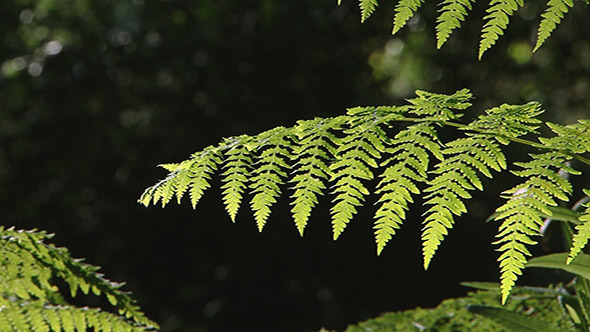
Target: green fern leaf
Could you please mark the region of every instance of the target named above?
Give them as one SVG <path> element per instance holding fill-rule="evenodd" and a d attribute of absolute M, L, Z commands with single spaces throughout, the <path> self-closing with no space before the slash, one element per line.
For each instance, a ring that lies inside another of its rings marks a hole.
<path fill-rule="evenodd" d="M 362 23 L 368 19 L 375 10 L 378 5 L 378 1 L 376 0 L 359 0 L 359 5 L 361 12 L 361 23 Z"/>
<path fill-rule="evenodd" d="M 226 144 L 230 147 L 226 154 L 225 164 L 223 167 L 225 170 L 223 174 L 224 178 L 222 180 L 225 184 L 220 188 L 224 189 L 223 194 L 223 200 L 226 209 L 233 223 L 234 222 L 243 197 L 244 192 L 248 182 L 249 171 L 252 161 L 250 152 L 246 144 L 253 139 L 248 136 L 244 135 L 239 137 L 227 139 Z"/>
<path fill-rule="evenodd" d="M 339 139 L 335 136 L 333 132 L 341 129 L 342 125 L 346 122 L 347 116 L 335 117 L 337 118 L 325 119 L 317 118 L 313 120 L 299 121 L 295 128 L 297 135 L 298 144 L 293 149 L 293 159 L 297 161 L 293 176 L 290 182 L 293 186 L 294 192 L 291 196 L 293 206 L 291 210 L 295 224 L 301 236 L 302 236 L 310 215 L 313 208 L 318 202 L 318 196 L 324 195 L 322 191 L 326 188 L 325 183 L 331 178 L 332 173 L 328 164 L 335 159 L 336 150 L 335 145 L 339 144 Z"/>
<path fill-rule="evenodd" d="M 539 138 L 539 141 L 544 144 L 553 148 L 563 150 L 577 154 L 581 154 L 590 151 L 590 120 L 579 120 L 577 124 L 571 124 L 565 126 L 548 122 L 547 125 L 556 135 L 555 137 L 547 138 Z"/>
<path fill-rule="evenodd" d="M 343 132 L 346 134 L 336 152 L 337 160 L 329 166 L 333 174 L 331 180 L 334 184 L 332 193 L 337 196 L 332 200 L 334 204 L 331 209 L 333 232 L 334 240 L 338 238 L 357 211 L 356 207 L 362 205 L 365 196 L 370 193 L 361 180 L 371 180 L 374 176 L 370 168 L 377 168 L 381 153 L 385 151 L 385 145 L 388 140 L 386 134 L 380 126 L 380 124 L 373 115 L 352 118 L 350 122 L 351 127 Z"/>
<path fill-rule="evenodd" d="M 393 29 L 392 34 L 396 33 L 402 28 L 406 25 L 407 21 L 414 16 L 416 12 L 421 6 L 424 2 L 424 0 L 400 0 L 395 7 L 395 14 L 393 24 Z"/>
<path fill-rule="evenodd" d="M 523 5 L 523 0 L 490 0 L 490 7 L 485 11 L 489 13 L 483 20 L 487 20 L 482 29 L 482 33 L 481 37 L 478 57 L 480 60 L 485 52 L 494 45 L 496 41 L 508 26 L 510 18 L 517 9 Z"/>
<path fill-rule="evenodd" d="M 486 115 L 481 115 L 474 121 L 468 124 L 465 130 L 472 130 L 492 135 L 500 142 L 505 145 L 509 143 L 509 138 L 514 138 L 533 133 L 538 133 L 537 129 L 542 122 L 535 117 L 544 112 L 539 103 L 535 102 L 531 102 L 523 105 L 510 105 L 504 104 L 485 111 Z"/>
<path fill-rule="evenodd" d="M 569 11 L 569 7 L 573 7 L 573 0 L 549 0 L 547 4 L 548 8 L 541 16 L 543 18 L 540 23 L 538 31 L 538 35 L 536 44 L 533 50 L 533 52 L 539 49 L 548 38 L 556 27 L 561 21 L 565 15 Z"/>
<path fill-rule="evenodd" d="M 250 204 L 255 216 L 256 222 L 259 230 L 261 232 L 271 212 L 270 206 L 275 203 L 278 196 L 280 196 L 281 191 L 279 186 L 284 182 L 282 178 L 286 176 L 284 169 L 290 168 L 286 161 L 290 158 L 290 142 L 291 130 L 281 127 L 279 127 L 257 136 L 256 140 L 259 141 L 258 149 L 264 149 L 259 156 L 252 175 L 250 188 L 254 194 Z"/>
<path fill-rule="evenodd" d="M 551 215 L 551 211 L 548 207 L 557 205 L 555 199 L 566 200 L 572 189 L 571 185 L 568 180 L 559 173 L 568 162 L 571 157 L 559 152 L 549 152 L 544 154 L 532 155 L 533 160 L 523 163 L 515 163 L 524 170 L 513 172 L 516 176 L 528 178 L 525 182 L 503 193 L 507 202 L 496 210 L 498 214 L 494 219 L 502 222 L 499 228 L 499 233 L 495 236 L 499 239 L 493 243 L 501 246 L 498 250 L 502 253 L 498 259 L 500 263 L 502 302 L 505 302 L 527 261 L 527 257 L 531 255 L 526 246 L 536 244 L 532 237 L 538 235 L 545 215 Z"/>
<path fill-rule="evenodd" d="M 566 261 L 567 265 L 571 263 L 587 244 L 590 237 L 590 202 L 583 205 L 586 208 L 583 214 L 579 218 L 580 224 L 576 225 L 576 233 L 573 238 L 571 247 L 570 252 Z M 584 189 L 584 193 L 588 196 L 590 196 L 590 189 Z"/>
<path fill-rule="evenodd" d="M 471 106 L 470 100 L 472 96 L 468 89 L 462 89 L 451 95 L 438 94 L 424 91 L 417 90 L 416 94 L 418 98 L 407 100 L 411 103 L 410 110 L 411 113 L 421 116 L 423 121 L 430 121 L 439 122 L 459 119 L 463 115 L 455 111 L 463 110 Z"/>
<path fill-rule="evenodd" d="M 474 135 L 470 137 L 457 139 L 446 144 L 443 154 L 448 156 L 437 165 L 433 173 L 438 175 L 428 182 L 429 187 L 424 190 L 427 194 L 424 198 L 430 207 L 425 214 L 424 226 L 422 232 L 424 268 L 427 269 L 434 255 L 448 231 L 454 224 L 454 216 L 460 216 L 467 211 L 463 200 L 471 198 L 470 191 L 476 188 L 482 191 L 483 187 L 477 175 L 477 172 L 491 178 L 490 168 L 499 171 L 506 167 L 505 158 L 498 145 L 492 137 L 484 135 Z"/>
<path fill-rule="evenodd" d="M 413 202 L 412 195 L 421 193 L 415 183 L 426 181 L 429 162 L 429 152 L 442 161 L 443 155 L 440 148 L 441 144 L 437 138 L 437 134 L 429 123 L 421 123 L 409 127 L 397 134 L 393 140 L 394 147 L 386 150 L 392 157 L 383 162 L 381 166 L 388 166 L 380 176 L 382 180 L 378 183 L 375 193 L 381 195 L 377 202 L 379 207 L 375 214 L 375 238 L 377 246 L 377 254 L 379 255 L 405 219 L 405 212 L 409 207 L 409 203 Z"/>
<path fill-rule="evenodd" d="M 436 34 L 437 44 L 437 48 L 440 49 L 450 36 L 454 29 L 459 28 L 462 22 L 468 14 L 468 10 L 472 10 L 472 2 L 476 2 L 473 0 L 444 0 L 441 4 L 440 14 L 437 18 Z"/>

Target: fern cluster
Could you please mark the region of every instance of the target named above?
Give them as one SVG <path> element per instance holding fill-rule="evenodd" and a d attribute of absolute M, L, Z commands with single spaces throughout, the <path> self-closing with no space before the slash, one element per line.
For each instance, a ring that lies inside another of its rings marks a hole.
<path fill-rule="evenodd" d="M 0 227 L 0 331 L 32 331 L 36 332 L 53 331 L 86 331 L 92 328 L 95 331 L 146 331 L 158 328 L 157 324 L 146 318 L 128 292 L 121 291 L 122 284 L 111 282 L 97 272 L 98 268 L 84 263 L 71 257 L 66 249 L 56 247 L 45 242 L 52 237 L 45 232 L 33 231 L 19 231 Z M 114 313 L 86 307 L 82 308 L 69 305 L 55 284 L 57 277 L 68 284 L 71 296 L 75 297 L 79 291 L 85 294 L 105 295 L 118 313 Z"/>
<path fill-rule="evenodd" d="M 375 204 L 374 229 L 377 254 L 381 253 L 406 218 L 406 212 L 417 197 L 424 205 L 422 236 L 423 259 L 425 270 L 457 218 L 467 212 L 465 201 L 472 197 L 472 191 L 485 189 L 483 178 L 491 178 L 509 167 L 503 151 L 509 144 L 520 143 L 535 148 L 528 161 L 514 161 L 512 174 L 523 179 L 522 183 L 501 193 L 506 202 L 493 215 L 499 226 L 497 237 L 503 301 L 507 298 L 530 255 L 528 247 L 535 244 L 545 217 L 550 216 L 558 201 L 568 201 L 574 190 L 566 174 L 580 174 L 570 165 L 574 159 L 590 164 L 583 155 L 590 151 L 590 121 L 582 120 L 577 124 L 564 126 L 548 123 L 555 136 L 532 141 L 526 137 L 537 134 L 542 122 L 536 117 L 544 111 L 538 103 L 495 106 L 468 123 L 461 123 L 462 112 L 470 106 L 471 93 L 465 89 L 449 95 L 418 91 L 417 96 L 404 106 L 358 107 L 349 109 L 345 115 L 301 121 L 291 127 L 280 127 L 252 136 L 245 135 L 225 139 L 218 145 L 209 147 L 180 163 L 161 165 L 170 172 L 165 179 L 146 189 L 139 201 L 146 206 L 160 202 L 164 207 L 175 195 L 179 201 L 187 191 L 194 206 L 208 186 L 211 175 L 219 168 L 223 186 L 223 201 L 233 222 L 245 194 L 250 196 L 250 205 L 259 230 L 266 224 L 271 208 L 285 187 L 290 192 L 293 220 L 298 231 L 302 235 L 319 197 L 328 194 L 332 197 L 331 218 L 334 240 L 339 237 L 362 205 L 371 199 Z M 590 205 L 580 219 L 568 262 L 581 251 L 590 237 Z M 459 137 L 445 142 L 436 131 L 443 127 L 455 128 Z"/>
<path fill-rule="evenodd" d="M 490 0 L 489 5 L 486 10 L 487 14 L 483 18 L 485 22 L 482 28 L 478 56 L 480 60 L 484 53 L 493 46 L 506 29 L 514 13 L 524 4 L 524 0 Z M 436 32 L 437 48 L 441 48 L 449 38 L 453 31 L 461 26 L 461 22 L 469 15 L 474 0 L 443 0 L 440 4 L 439 14 L 436 20 Z M 537 39 L 533 51 L 539 49 L 552 33 L 574 4 L 573 0 L 548 0 L 546 11 L 542 14 L 537 33 Z M 406 25 L 409 19 L 413 17 L 424 2 L 424 0 L 398 0 L 394 7 L 393 29 L 392 34 L 396 33 Z M 358 0 L 361 12 L 361 22 L 366 21 L 375 10 L 378 4 L 377 0 Z M 585 4 L 590 4 L 590 0 L 584 0 Z M 338 0 L 338 5 L 342 1 Z"/>

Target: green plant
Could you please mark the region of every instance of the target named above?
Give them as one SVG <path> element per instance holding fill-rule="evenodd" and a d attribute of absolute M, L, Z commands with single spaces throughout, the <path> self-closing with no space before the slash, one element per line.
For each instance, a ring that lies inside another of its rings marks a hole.
<path fill-rule="evenodd" d="M 33 331 L 37 332 L 48 331 L 86 331 L 91 328 L 95 331 L 145 331 L 157 329 L 158 325 L 145 317 L 128 293 L 121 290 L 122 284 L 106 280 L 98 271 L 97 267 L 83 263 L 78 259 L 73 259 L 65 248 L 56 247 L 45 242 L 53 236 L 36 230 L 28 231 L 0 228 L 0 331 Z M 69 286 L 69 296 L 74 297 L 80 292 L 84 294 L 105 295 L 116 312 L 111 312 L 93 308 L 70 305 L 57 285 L 58 281 Z"/>
<path fill-rule="evenodd" d="M 328 186 L 332 195 L 331 219 L 334 239 L 338 238 L 369 194 L 377 195 L 377 209 L 373 218 L 378 255 L 405 219 L 405 212 L 416 195 L 421 194 L 425 207 L 422 235 L 424 266 L 426 270 L 436 251 L 455 222 L 455 218 L 467 212 L 464 202 L 472 197 L 471 190 L 483 190 L 482 177 L 507 176 L 511 174 L 523 179 L 521 183 L 503 192 L 504 204 L 497 208 L 494 219 L 499 225 L 496 244 L 500 253 L 498 260 L 501 274 L 502 303 L 506 301 L 530 254 L 528 247 L 535 244 L 545 217 L 553 214 L 560 201 L 569 201 L 574 190 L 566 174 L 582 174 L 570 165 L 573 160 L 590 166 L 590 160 L 584 156 L 590 149 L 590 120 L 580 120 L 578 124 L 564 125 L 545 123 L 554 132 L 554 137 L 543 137 L 537 132 L 542 122 L 537 117 L 542 111 L 540 104 L 507 105 L 491 108 L 471 122 L 460 123 L 461 112 L 470 106 L 471 95 L 468 90 L 460 90 L 450 96 L 420 91 L 404 106 L 360 107 L 349 109 L 346 115 L 302 121 L 291 127 L 279 127 L 254 136 L 245 135 L 224 139 L 219 145 L 209 147 L 180 163 L 161 165 L 170 172 L 167 177 L 145 191 L 139 201 L 145 205 L 160 203 L 164 206 L 174 198 L 179 202 L 187 192 L 194 207 L 208 187 L 210 177 L 218 168 L 222 167 L 223 199 L 228 213 L 233 221 L 248 187 L 253 191 L 250 202 L 259 230 L 263 229 L 282 184 L 290 184 L 294 190 L 291 195 L 292 214 L 297 228 L 302 235 L 312 208 Z M 586 210 L 581 217 L 567 262 L 575 258 L 590 236 L 587 230 L 590 210 Z M 516 143 L 531 147 L 530 160 L 512 163 L 518 168 L 507 173 L 507 162 L 503 151 Z M 444 142 L 437 131 L 442 127 L 454 128 L 461 137 Z M 366 181 L 381 178 L 375 188 L 369 189 Z"/>
<path fill-rule="evenodd" d="M 480 60 L 484 53 L 494 45 L 507 28 L 511 17 L 516 11 L 524 5 L 524 0 L 490 0 L 489 6 L 486 10 L 487 15 L 483 17 L 485 21 L 481 31 L 478 56 Z M 437 49 L 442 47 L 455 29 L 461 27 L 461 22 L 465 20 L 475 1 L 469 0 L 445 0 L 440 3 L 439 15 L 437 19 L 436 31 Z M 574 4 L 574 0 L 548 0 L 547 8 L 543 14 L 537 30 L 537 38 L 533 52 L 540 48 L 549 37 Z M 395 6 L 395 13 L 393 21 L 393 34 L 401 30 L 416 13 L 425 1 L 421 0 L 399 0 Z M 378 0 L 358 0 L 361 13 L 361 22 L 367 20 L 376 9 L 378 5 Z M 590 4 L 589 0 L 584 0 L 586 5 Z M 339 5 L 342 0 L 338 0 Z"/>

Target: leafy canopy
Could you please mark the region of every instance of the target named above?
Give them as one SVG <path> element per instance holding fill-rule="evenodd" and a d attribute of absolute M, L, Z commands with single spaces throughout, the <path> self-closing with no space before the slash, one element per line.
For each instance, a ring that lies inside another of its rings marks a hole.
<path fill-rule="evenodd" d="M 416 97 L 403 106 L 357 107 L 340 116 L 298 121 L 293 127 L 278 127 L 254 136 L 245 135 L 227 138 L 217 145 L 208 147 L 180 163 L 160 165 L 170 172 L 166 178 L 146 189 L 139 201 L 146 206 L 158 203 L 165 207 L 175 196 L 178 203 L 187 193 L 194 208 L 202 196 L 215 172 L 221 175 L 224 205 L 233 222 L 249 189 L 249 202 L 259 230 L 263 229 L 271 213 L 271 209 L 285 186 L 289 187 L 294 224 L 302 236 L 312 211 L 322 195 L 332 196 L 331 219 L 334 240 L 339 237 L 357 212 L 358 207 L 366 204 L 369 196 L 375 196 L 374 232 L 378 255 L 406 220 L 406 212 L 418 196 L 427 210 L 423 214 L 422 244 L 424 268 L 427 269 L 437 250 L 459 216 L 467 212 L 465 201 L 471 198 L 474 190 L 483 190 L 483 177 L 494 178 L 499 172 L 506 173 L 508 165 L 503 151 L 512 143 L 524 144 L 536 148 L 527 161 L 514 162 L 509 173 L 522 179 L 521 183 L 501 193 L 506 202 L 498 208 L 492 218 L 500 225 L 494 244 L 498 246 L 502 299 L 504 303 L 531 254 L 527 248 L 536 243 L 545 217 L 552 215 L 559 201 L 569 201 L 574 190 L 566 174 L 581 174 L 570 165 L 574 159 L 590 165 L 584 154 L 590 152 L 590 121 L 583 120 L 571 125 L 546 124 L 555 136 L 531 141 L 524 136 L 537 136 L 542 121 L 537 118 L 543 111 L 539 103 L 533 102 L 522 105 L 503 105 L 489 109 L 470 123 L 461 123 L 462 112 L 470 106 L 471 94 L 466 88 L 449 95 L 418 91 Z M 590 206 L 580 217 L 574 219 L 577 226 L 568 262 L 575 258 L 590 238 Z M 438 132 L 441 127 L 455 128 L 459 137 L 449 141 L 442 141 Z M 374 178 L 379 180 L 373 189 L 370 185 Z"/>
<path fill-rule="evenodd" d="M 490 0 L 484 19 L 484 23 L 481 32 L 478 56 L 480 60 L 484 53 L 494 45 L 507 28 L 511 17 L 524 4 L 524 0 Z M 435 28 L 436 32 L 437 48 L 441 48 L 455 29 L 461 27 L 461 22 L 465 20 L 475 0 L 444 0 L 439 3 L 439 14 L 436 20 L 437 24 Z M 533 50 L 539 49 L 552 33 L 574 4 L 574 0 L 548 0 L 546 11 L 542 14 L 537 33 L 537 40 Z M 393 35 L 401 30 L 416 13 L 425 1 L 421 0 L 399 0 L 395 5 L 393 23 Z M 358 0 L 361 12 L 361 22 L 367 21 L 378 5 L 378 0 Z M 586 4 L 590 4 L 590 0 L 583 0 Z M 338 0 L 339 5 L 342 0 Z"/>

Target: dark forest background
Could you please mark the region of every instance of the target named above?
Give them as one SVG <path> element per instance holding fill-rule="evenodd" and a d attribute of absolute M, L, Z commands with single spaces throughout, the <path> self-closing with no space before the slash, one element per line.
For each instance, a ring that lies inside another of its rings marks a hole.
<path fill-rule="evenodd" d="M 194 212 L 189 204 L 144 208 L 136 202 L 143 189 L 166 175 L 156 164 L 181 161 L 193 153 L 228 136 L 255 133 L 299 119 L 342 114 L 348 106 L 402 103 L 418 89 L 447 94 L 468 86 L 476 97 L 469 116 L 501 103 L 542 102 L 548 110 L 543 119 L 564 123 L 590 117 L 590 31 L 584 6 L 578 3 L 542 49 L 531 55 L 537 26 L 545 4 L 529 2 L 516 14 L 505 36 L 477 62 L 477 46 L 485 4 L 477 4 L 467 22 L 440 51 L 435 49 L 434 30 L 437 8 L 434 3 L 426 4 L 399 35 L 390 35 L 394 3 L 383 2 L 370 20 L 361 25 L 356 1 L 344 0 L 340 7 L 333 1 L 297 0 L 0 0 L 0 224 L 56 232 L 55 244 L 68 247 L 72 254 L 100 267 L 111 280 L 125 281 L 149 317 L 161 323 L 162 331 L 312 331 L 324 327 L 341 330 L 349 324 L 389 311 L 437 305 L 442 299 L 467 293 L 457 282 L 468 280 L 495 281 L 499 277 L 492 244 L 497 226 L 484 221 L 498 204 L 498 194 L 514 180 L 486 182 L 488 188 L 469 203 L 470 215 L 460 218 L 426 273 L 422 269 L 420 238 L 420 211 L 415 211 L 381 256 L 377 257 L 373 240 L 371 199 L 336 243 L 332 241 L 327 209 L 329 196 L 317 207 L 303 239 L 298 234 L 289 214 L 288 200 L 280 200 L 263 232 L 259 234 L 247 205 L 243 206 L 234 225 L 222 209 L 218 178 Z M 80 305 L 107 305 L 96 297 L 79 299 Z M 549 236 L 536 250 L 545 251 L 555 248 Z M 521 161 L 526 151 L 515 150 L 510 158 Z M 533 276 L 520 282 L 539 282 Z"/>

